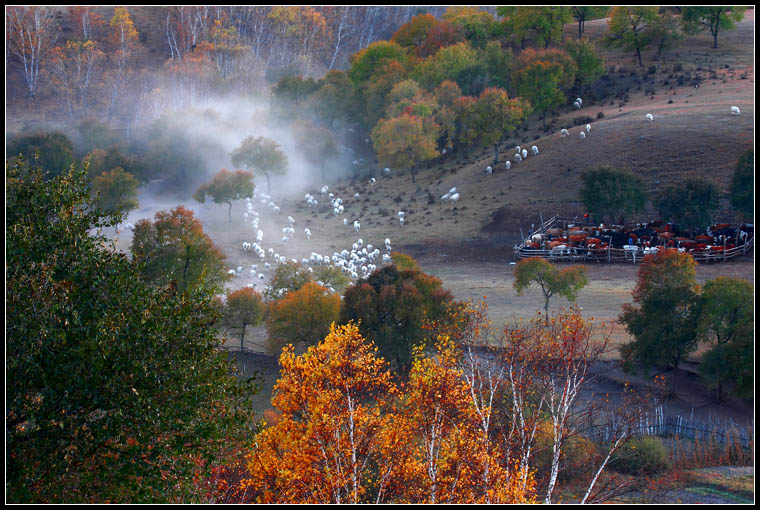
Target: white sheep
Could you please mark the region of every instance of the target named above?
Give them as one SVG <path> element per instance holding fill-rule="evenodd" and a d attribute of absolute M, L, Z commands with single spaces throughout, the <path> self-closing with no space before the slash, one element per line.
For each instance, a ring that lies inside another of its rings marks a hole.
<path fill-rule="evenodd" d="M 538 155 L 539 153 L 538 147 L 534 145 L 534 146 L 531 147 L 531 152 L 532 150 L 533 155 Z"/>
<path fill-rule="evenodd" d="M 522 152 L 521 151 L 521 148 L 518 144 L 515 148 L 515 152 L 518 153 Z"/>
<path fill-rule="evenodd" d="M 391 171 L 390 168 L 386 167 L 383 171 L 383 175 L 388 176 L 390 176 Z"/>
<path fill-rule="evenodd" d="M 357 192 L 352 196 L 356 199 L 358 199 L 360 196 L 361 195 Z"/>
<path fill-rule="evenodd" d="M 515 154 L 514 158 L 516 162 L 521 162 L 522 160 L 522 156 L 518 153 L 519 154 Z"/>
<path fill-rule="evenodd" d="M 646 119 L 650 122 L 654 121 L 653 120 L 653 115 L 649 113 L 647 114 L 646 115 Z"/>
<path fill-rule="evenodd" d="M 242 249 L 245 251 L 250 251 L 250 250 L 252 246 L 250 242 L 243 242 L 242 245 Z"/>
<path fill-rule="evenodd" d="M 589 133 L 590 133 L 591 128 L 590 124 L 587 124 L 586 127 L 586 132 Z"/>
<path fill-rule="evenodd" d="M 528 154 L 528 153 L 526 149 L 522 149 L 521 154 L 523 159 L 526 159 Z"/>
<path fill-rule="evenodd" d="M 360 229 L 360 224 L 358 221 L 354 221 L 353 224 L 354 231 L 358 233 Z"/>
<path fill-rule="evenodd" d="M 458 200 L 460 196 L 459 193 L 455 193 L 449 197 L 449 200 L 453 202 L 459 201 Z"/>
<path fill-rule="evenodd" d="M 305 228 L 304 231 L 307 238 L 308 239 L 310 239 L 311 235 L 310 229 L 309 228 Z"/>
<path fill-rule="evenodd" d="M 402 218 L 405 216 L 405 212 L 403 211 L 399 211 L 398 214 L 399 217 Z"/>
<path fill-rule="evenodd" d="M 493 170 L 491 166 L 487 166 L 485 170 L 485 172 L 487 175 L 491 175 L 493 172 Z"/>
<path fill-rule="evenodd" d="M 343 221 L 344 226 L 348 226 L 348 224 L 349 220 L 346 218 L 344 218 Z"/>
<path fill-rule="evenodd" d="M 581 139 L 585 139 L 586 137 L 586 133 L 583 131 L 580 132 L 580 137 Z"/>
<path fill-rule="evenodd" d="M 573 103 L 573 105 L 575 109 L 579 109 L 581 108 L 581 104 L 576 101 L 576 102 Z"/>
<path fill-rule="evenodd" d="M 329 189 L 327 185 L 324 185 L 321 189 L 321 193 L 324 195 L 328 193 L 328 189 Z"/>
<path fill-rule="evenodd" d="M 740 115 L 740 109 L 736 106 L 732 106 L 731 109 L 731 114 L 734 115 Z"/>
<path fill-rule="evenodd" d="M 288 221 L 291 226 L 295 224 L 295 220 L 292 216 L 288 216 Z"/>
<path fill-rule="evenodd" d="M 563 128 L 560 132 L 562 138 L 563 137 L 568 137 L 569 135 L 569 134 L 568 130 Z"/>
<path fill-rule="evenodd" d="M 510 161 L 506 161 L 505 166 L 507 170 L 510 170 L 511 166 L 511 162 Z"/>
<path fill-rule="evenodd" d="M 373 176 L 370 180 L 370 184 L 374 185 L 376 181 L 376 180 Z"/>
<path fill-rule="evenodd" d="M 236 273 L 234 269 L 230 269 L 229 271 L 228 269 L 228 275 L 235 275 Z"/>
<path fill-rule="evenodd" d="M 582 105 L 583 102 L 581 98 L 576 98 L 575 102 L 579 103 L 582 107 Z"/>

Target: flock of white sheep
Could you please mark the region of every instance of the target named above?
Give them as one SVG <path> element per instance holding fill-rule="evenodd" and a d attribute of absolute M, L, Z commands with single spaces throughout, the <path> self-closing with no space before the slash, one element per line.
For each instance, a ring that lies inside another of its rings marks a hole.
<path fill-rule="evenodd" d="M 315 267 L 324 266 L 338 268 L 354 280 L 367 277 L 381 265 L 391 263 L 391 242 L 389 238 L 384 239 L 385 253 L 371 244 L 365 244 L 364 239 L 358 238 L 349 249 L 344 249 L 331 255 L 312 251 L 309 257 L 304 257 L 299 260 L 291 257 L 290 262 L 303 266 L 308 272 L 313 273 Z M 270 196 L 254 190 L 254 197 L 245 199 L 247 210 L 244 214 L 245 219 L 256 233 L 256 241 L 242 241 L 242 250 L 258 256 L 258 263 L 251 264 L 249 272 L 251 278 L 257 279 L 263 282 L 267 277 L 267 273 L 278 265 L 287 263 L 288 259 L 273 248 L 263 248 L 264 233 L 259 227 L 260 215 L 255 206 L 258 201 L 277 216 L 281 210 L 272 200 Z M 303 197 L 309 208 L 318 207 L 320 199 L 331 201 L 334 216 L 344 215 L 345 209 L 342 198 L 329 191 L 329 187 L 325 185 L 320 190 L 321 198 L 308 193 Z M 282 227 L 281 243 L 286 245 L 295 234 L 296 219 L 289 215 L 287 219 L 287 226 Z M 352 222 L 345 216 L 342 220 L 344 226 L 352 226 L 358 235 L 361 226 L 358 220 Z M 229 269 L 228 274 L 241 277 L 246 272 L 241 265 L 235 269 Z M 329 282 L 316 281 L 332 292 L 336 291 Z M 308 227 L 303 230 L 306 241 L 310 241 L 312 234 Z M 405 219 L 405 211 L 398 211 L 399 222 L 403 226 Z M 246 287 L 256 287 L 256 283 L 247 283 Z M 369 184 L 374 185 L 377 179 L 371 178 Z M 357 192 L 353 198 L 359 198 Z M 265 284 L 263 291 L 268 290 Z"/>

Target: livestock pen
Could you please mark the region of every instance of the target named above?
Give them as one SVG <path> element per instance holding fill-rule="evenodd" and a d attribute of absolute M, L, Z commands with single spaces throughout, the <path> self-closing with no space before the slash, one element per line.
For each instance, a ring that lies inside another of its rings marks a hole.
<path fill-rule="evenodd" d="M 699 263 L 723 262 L 752 252 L 754 245 L 753 225 L 743 224 L 735 228 L 725 224 L 714 225 L 705 235 L 682 237 L 678 236 L 677 226 L 660 222 L 630 225 L 594 225 L 582 220 L 554 216 L 541 224 L 535 231 L 531 230 L 519 245 L 514 246 L 515 260 L 531 257 L 540 257 L 555 262 L 582 262 L 637 263 L 642 261 L 645 256 L 665 247 L 675 248 L 688 253 Z"/>

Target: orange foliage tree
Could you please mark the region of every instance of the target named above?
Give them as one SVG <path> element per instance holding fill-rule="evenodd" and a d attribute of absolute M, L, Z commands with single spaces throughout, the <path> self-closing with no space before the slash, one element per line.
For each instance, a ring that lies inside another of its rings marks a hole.
<path fill-rule="evenodd" d="M 397 392 L 386 363 L 375 355 L 375 347 L 363 339 L 355 325 L 349 324 L 344 326 L 331 325 L 329 334 L 319 345 L 310 347 L 304 355 L 296 357 L 292 345 L 285 348 L 280 358 L 281 376 L 274 388 L 273 406 L 282 413 L 278 424 L 265 429 L 254 438 L 254 447 L 248 458 L 249 479 L 243 485 L 256 492 L 258 503 L 363 503 L 373 501 L 371 488 L 374 483 L 371 472 L 378 447 L 379 431 L 392 425 L 382 411 L 387 404 L 387 398 Z"/>
<path fill-rule="evenodd" d="M 422 346 L 415 350 L 415 360 L 408 384 L 400 388 L 393 382 L 387 363 L 375 355 L 375 346 L 362 338 L 356 325 L 351 324 L 333 327 L 325 340 L 301 356 L 295 356 L 291 345 L 281 355 L 282 375 L 275 387 L 274 405 L 281 413 L 279 421 L 257 435 L 248 458 L 249 475 L 242 487 L 257 495 L 257 502 L 298 503 L 420 503 L 429 502 L 474 503 L 479 502 L 512 503 L 532 501 L 532 477 L 526 472 L 527 483 L 512 463 L 500 464 L 501 456 L 490 457 L 478 440 L 479 422 L 470 395 L 472 389 L 458 367 L 460 352 L 447 336 L 439 337 L 430 354 Z M 487 484 L 483 484 L 485 467 L 491 469 Z"/>
<path fill-rule="evenodd" d="M 266 322 L 268 334 L 268 344 L 270 351 L 274 354 L 278 353 L 286 344 L 300 344 L 308 346 L 317 343 L 327 332 L 331 323 L 338 320 L 340 311 L 340 296 L 335 293 L 331 293 L 324 287 L 314 282 L 308 281 L 299 289 L 288 293 L 281 299 L 270 303 Z"/>

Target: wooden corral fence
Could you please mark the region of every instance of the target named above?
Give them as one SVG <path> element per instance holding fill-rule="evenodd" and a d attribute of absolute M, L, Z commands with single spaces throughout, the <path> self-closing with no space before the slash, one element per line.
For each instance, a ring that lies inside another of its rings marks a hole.
<path fill-rule="evenodd" d="M 583 224 L 576 219 L 563 218 L 556 215 L 544 222 L 518 245 L 514 247 L 515 260 L 531 257 L 541 257 L 553 262 L 588 262 L 631 263 L 635 264 L 641 262 L 646 254 L 640 249 L 627 249 L 615 248 L 610 245 L 599 249 L 580 246 L 567 247 L 563 249 L 538 249 L 526 247 L 534 234 L 546 234 L 548 229 L 558 227 L 568 231 L 568 225 L 573 225 L 578 227 L 589 226 Z M 688 251 L 697 262 L 723 262 L 746 254 L 753 251 L 754 241 L 754 236 L 750 236 L 746 243 L 727 249 L 718 250 Z"/>
<path fill-rule="evenodd" d="M 747 450 L 754 448 L 754 426 L 741 426 L 730 420 L 717 420 L 705 422 L 677 415 L 667 415 L 662 405 L 653 409 L 652 413 L 644 413 L 634 427 L 633 436 L 644 436 L 677 437 L 681 439 L 698 440 L 702 442 L 712 441 L 721 444 L 730 443 L 740 445 L 742 449 Z M 609 442 L 615 430 L 619 428 L 614 415 L 609 415 L 601 424 L 588 428 L 580 433 L 592 440 L 599 442 Z"/>

